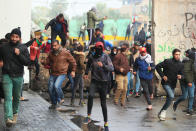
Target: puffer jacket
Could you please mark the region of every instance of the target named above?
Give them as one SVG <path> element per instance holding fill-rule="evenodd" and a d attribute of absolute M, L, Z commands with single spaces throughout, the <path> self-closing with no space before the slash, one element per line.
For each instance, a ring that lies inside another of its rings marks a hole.
<path fill-rule="evenodd" d="M 87 29 L 94 29 L 96 24 L 96 22 L 104 20 L 103 18 L 98 18 L 95 13 L 96 12 L 94 12 L 90 10 L 87 14 L 87 18 L 88 24 L 87 25 Z"/>
<path fill-rule="evenodd" d="M 51 72 L 51 74 L 56 76 L 60 75 L 67 74 L 68 69 L 69 65 L 73 68 L 70 70 L 75 71 L 76 71 L 76 62 L 74 58 L 67 50 L 63 48 L 58 55 L 54 55 L 53 51 L 50 52 L 49 55 L 46 60 L 43 64 L 43 65 L 48 66 L 50 66 Z"/>

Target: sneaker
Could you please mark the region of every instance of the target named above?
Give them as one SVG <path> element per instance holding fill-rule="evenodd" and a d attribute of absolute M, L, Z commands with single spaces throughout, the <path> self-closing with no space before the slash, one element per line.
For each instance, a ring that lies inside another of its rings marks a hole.
<path fill-rule="evenodd" d="M 85 106 L 87 104 L 84 102 L 85 101 L 80 99 L 79 105 L 81 106 Z"/>
<path fill-rule="evenodd" d="M 18 114 L 13 114 L 13 123 L 16 124 L 17 122 Z"/>
<path fill-rule="evenodd" d="M 72 100 L 71 98 L 70 106 L 75 106 L 75 104 L 73 103 L 75 103 L 73 98 Z"/>
<path fill-rule="evenodd" d="M 61 105 L 64 103 L 64 99 L 60 99 L 62 100 L 58 103 Z"/>
<path fill-rule="evenodd" d="M 6 125 L 7 127 L 11 127 L 14 123 L 13 120 L 12 120 L 8 118 L 6 121 Z"/>
<path fill-rule="evenodd" d="M 186 114 L 187 115 L 193 115 L 193 111 L 192 110 L 188 110 Z"/>
<path fill-rule="evenodd" d="M 177 105 L 174 101 L 173 108 L 174 113 L 175 112 L 177 108 Z"/>
<path fill-rule="evenodd" d="M 154 95 L 152 93 L 150 96 L 150 99 L 154 99 Z"/>
<path fill-rule="evenodd" d="M 134 92 L 132 91 L 131 91 L 128 93 L 132 96 Z"/>
<path fill-rule="evenodd" d="M 49 105 L 49 109 L 56 109 L 56 105 L 52 104 L 50 107 Z"/>
<path fill-rule="evenodd" d="M 152 105 L 147 105 L 149 106 L 145 109 L 149 111 L 152 110 Z"/>
<path fill-rule="evenodd" d="M 158 116 L 160 120 L 161 121 L 165 121 L 166 119 L 166 110 L 162 110 L 159 114 Z"/>
<path fill-rule="evenodd" d="M 104 126 L 104 131 L 109 131 L 109 127 L 108 126 Z"/>
<path fill-rule="evenodd" d="M 110 98 L 109 94 L 107 94 L 106 97 L 108 100 Z"/>
<path fill-rule="evenodd" d="M 89 124 L 91 121 L 92 120 L 88 117 L 86 117 L 84 121 L 84 124 Z"/>
<path fill-rule="evenodd" d="M 137 92 L 135 96 L 136 97 L 140 97 L 139 93 Z"/>

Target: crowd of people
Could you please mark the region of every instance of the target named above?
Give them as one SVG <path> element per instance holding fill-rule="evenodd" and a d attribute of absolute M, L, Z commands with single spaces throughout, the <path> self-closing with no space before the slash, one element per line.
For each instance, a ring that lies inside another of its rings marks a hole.
<path fill-rule="evenodd" d="M 101 29 L 97 28 L 95 30 L 95 22 L 106 19 L 107 17 L 99 19 L 95 16 L 95 10 L 93 7 L 88 14 L 88 25 L 89 41 L 88 52 L 84 52 L 86 47 L 80 43 L 75 38 L 69 46 L 67 44 L 67 36 L 69 35 L 68 24 L 62 14 L 59 15 L 48 23 L 45 29 L 48 29 L 51 25 L 51 38 L 45 42 L 42 42 L 41 34 L 40 30 L 35 31 L 35 37 L 27 43 L 21 45 L 21 32 L 19 28 L 13 29 L 7 38 L 1 40 L 0 51 L 0 67 L 2 67 L 2 88 L 0 93 L 4 95 L 4 114 L 7 127 L 17 123 L 17 119 L 19 108 L 19 104 L 23 82 L 24 66 L 28 66 L 30 70 L 34 65 L 36 68 L 35 79 L 40 81 L 39 74 L 40 68 L 39 61 L 45 68 L 49 70 L 50 77 L 49 78 L 48 90 L 51 101 L 51 105 L 48 109 L 58 109 L 64 101 L 64 95 L 63 90 L 67 88 L 69 84 L 72 90 L 70 105 L 75 106 L 76 90 L 79 89 L 80 99 L 79 105 L 84 106 L 85 103 L 83 95 L 84 83 L 84 79 L 90 79 L 90 85 L 88 89 L 87 116 L 84 122 L 87 124 L 91 122 L 91 113 L 93 105 L 93 99 L 97 91 L 99 93 L 104 121 L 104 127 L 105 131 L 109 130 L 108 124 L 107 105 L 106 101 L 108 97 L 112 97 L 112 93 L 114 95 L 113 100 L 115 105 L 126 106 L 126 101 L 129 101 L 129 96 L 135 94 L 135 97 L 139 97 L 143 93 L 146 100 L 147 106 L 146 110 L 149 111 L 153 109 L 152 104 L 152 99 L 154 98 L 153 83 L 154 71 L 156 70 L 162 79 L 162 85 L 167 95 L 166 101 L 158 115 L 160 120 L 166 120 L 166 111 L 173 101 L 177 80 L 180 80 L 182 95 L 174 102 L 173 109 L 176 111 L 178 104 L 182 101 L 188 98 L 189 100 L 186 112 L 189 116 L 193 114 L 193 109 L 196 75 L 195 48 L 190 49 L 185 52 L 186 56 L 182 62 L 180 61 L 181 55 L 181 51 L 178 49 L 174 49 L 172 53 L 173 58 L 167 59 L 155 66 L 150 54 L 144 46 L 146 41 L 134 41 L 133 45 L 125 41 L 118 42 L 118 46 L 108 48 L 103 35 Z M 48 53 L 48 57 L 45 59 L 39 59 L 40 52 Z M 62 85 L 67 77 L 70 81 L 62 89 Z M 61 43 L 55 38 L 58 34 L 61 39 Z M 30 47 L 30 54 L 27 48 Z M 89 77 L 89 72 L 91 73 L 90 78 Z"/>

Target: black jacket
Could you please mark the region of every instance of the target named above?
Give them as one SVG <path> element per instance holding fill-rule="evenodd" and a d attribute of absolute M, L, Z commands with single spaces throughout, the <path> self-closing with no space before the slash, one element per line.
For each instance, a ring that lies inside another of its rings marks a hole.
<path fill-rule="evenodd" d="M 51 26 L 51 33 L 57 32 L 56 31 L 56 25 L 58 22 L 57 18 L 52 19 L 45 27 L 45 31 L 46 30 L 50 27 L 48 26 Z M 68 28 L 68 24 L 67 20 L 64 20 L 63 24 L 65 24 L 66 32 L 64 32 L 65 33 L 69 32 Z M 62 28 L 62 33 L 63 31 L 63 30 Z"/>
<path fill-rule="evenodd" d="M 88 73 L 91 69 L 91 79 L 94 80 L 101 82 L 106 82 L 110 80 L 110 72 L 113 72 L 114 70 L 114 68 L 112 62 L 110 58 L 107 54 L 103 53 L 101 57 L 98 58 L 94 58 L 91 54 L 87 63 L 85 74 L 86 75 L 88 75 Z M 97 63 L 98 62 L 102 62 L 103 66 L 104 67 L 99 67 Z"/>
<path fill-rule="evenodd" d="M 22 77 L 24 73 L 24 66 L 25 66 L 29 65 L 30 61 L 30 56 L 28 50 L 26 46 L 20 43 L 16 44 L 9 43 L 2 45 L 0 48 L 0 60 L 3 60 L 3 64 L 4 64 L 2 69 L 2 73 L 10 75 L 12 77 Z M 14 51 L 15 48 L 18 48 L 20 50 L 20 54 L 17 56 Z"/>
<path fill-rule="evenodd" d="M 163 78 L 163 76 L 167 76 L 168 80 L 166 81 L 165 81 L 162 79 L 162 86 L 163 85 L 169 85 L 173 88 L 177 87 L 176 86 L 177 80 L 177 75 L 182 75 L 183 69 L 183 65 L 181 61 L 176 61 L 175 59 L 171 58 L 172 59 L 167 59 L 157 65 L 156 68 L 157 71 L 161 77 L 162 78 Z M 163 68 L 163 72 L 162 70 Z"/>

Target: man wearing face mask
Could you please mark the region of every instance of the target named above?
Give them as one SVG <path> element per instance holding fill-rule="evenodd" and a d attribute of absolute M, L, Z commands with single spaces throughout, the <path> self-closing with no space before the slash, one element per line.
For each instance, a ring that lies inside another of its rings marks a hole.
<path fill-rule="evenodd" d="M 3 88 L 5 97 L 4 112 L 5 110 L 4 115 L 6 123 L 6 126 L 11 126 L 12 124 L 16 124 L 19 109 L 19 105 L 21 90 L 23 82 L 24 66 L 26 66 L 30 64 L 30 56 L 26 46 L 20 43 L 21 39 L 21 32 L 19 28 L 15 28 L 17 29 L 13 29 L 10 35 L 10 39 L 9 43 L 6 44 L 1 46 L 0 51 L 0 63 L 3 63 L 2 68 L 3 79 L 2 77 L 3 84 Z M 12 99 L 13 96 L 13 101 Z"/>
<path fill-rule="evenodd" d="M 121 95 L 121 106 L 125 106 L 126 95 L 127 91 L 127 85 L 128 83 L 127 74 L 130 70 L 130 68 L 128 60 L 126 56 L 127 47 L 127 43 L 123 43 L 121 46 L 121 53 L 117 54 L 115 57 L 113 62 L 115 70 L 116 75 L 117 89 L 115 93 L 114 101 L 115 105 L 118 105 L 119 99 Z"/>
<path fill-rule="evenodd" d="M 108 131 L 108 119 L 107 112 L 106 99 L 107 87 L 109 79 L 110 79 L 109 74 L 114 70 L 112 62 L 110 58 L 107 54 L 103 53 L 104 49 L 104 46 L 102 42 L 97 42 L 95 45 L 95 54 L 91 54 L 93 55 L 89 56 L 89 59 L 87 63 L 85 74 L 84 78 L 87 79 L 89 70 L 91 70 L 91 82 L 89 90 L 88 103 L 88 116 L 85 121 L 85 123 L 90 123 L 91 121 L 90 117 L 93 104 L 93 98 L 96 91 L 98 91 L 99 95 L 100 95 L 102 111 L 103 111 L 104 120 L 105 124 L 104 125 L 105 131 Z"/>

